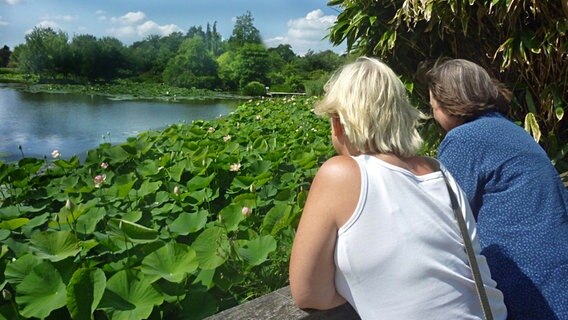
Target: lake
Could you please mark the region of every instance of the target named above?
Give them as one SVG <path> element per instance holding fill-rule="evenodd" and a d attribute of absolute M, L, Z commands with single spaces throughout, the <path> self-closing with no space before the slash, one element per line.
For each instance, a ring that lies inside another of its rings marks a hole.
<path fill-rule="evenodd" d="M 63 158 L 68 158 L 74 155 L 81 155 L 105 142 L 116 143 L 124 142 L 127 138 L 145 131 L 164 128 L 169 125 L 196 120 L 209 120 L 227 114 L 235 109 L 239 102 L 223 100 L 198 100 L 175 102 L 138 100 L 116 101 L 100 96 L 70 94 L 30 93 L 18 90 L 16 85 L 0 84 L 0 161 L 16 161 L 22 158 L 22 152 L 26 157 L 51 158 L 51 152 L 55 149 L 59 150 Z"/>

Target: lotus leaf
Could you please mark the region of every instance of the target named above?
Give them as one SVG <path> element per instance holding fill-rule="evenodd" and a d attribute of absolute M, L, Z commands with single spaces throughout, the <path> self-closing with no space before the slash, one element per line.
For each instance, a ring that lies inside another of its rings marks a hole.
<path fill-rule="evenodd" d="M 67 307 L 73 319 L 91 319 L 94 311 L 98 305 L 103 295 L 106 284 L 106 278 L 104 272 L 99 268 L 91 269 L 82 268 L 75 271 L 67 287 Z"/>
<path fill-rule="evenodd" d="M 173 242 L 170 242 L 161 248 L 151 253 L 143 259 L 141 269 L 148 281 L 153 282 L 161 278 L 174 283 L 180 283 L 185 280 L 188 274 L 196 270 L 198 266 L 194 249 L 186 245 Z"/>
<path fill-rule="evenodd" d="M 230 245 L 226 231 L 222 227 L 211 226 L 213 227 L 206 228 L 196 239 L 191 245 L 195 250 L 197 259 L 199 263 L 199 267 L 203 269 L 214 269 L 223 264 L 228 259 Z"/>
<path fill-rule="evenodd" d="M 47 230 L 49 231 L 38 232 L 34 233 L 30 239 L 31 247 L 38 257 L 50 260 L 54 262 L 62 260 L 66 258 L 74 256 L 81 251 L 78 241 L 72 233 L 68 231 L 63 231 Z"/>
<path fill-rule="evenodd" d="M 16 288 L 16 302 L 19 307 L 21 315 L 28 317 L 45 318 L 53 311 L 66 305 L 66 288 L 59 273 L 50 262 L 45 261 L 33 267 L 30 273 L 25 276 L 20 284 Z"/>
<path fill-rule="evenodd" d="M 185 235 L 196 232 L 202 229 L 205 225 L 207 221 L 208 212 L 204 210 L 193 213 L 183 212 L 171 223 L 170 222 L 169 227 L 170 231 L 181 235 Z"/>
<path fill-rule="evenodd" d="M 252 266 L 258 265 L 264 262 L 267 258 L 270 253 L 276 250 L 277 244 L 276 240 L 271 235 L 266 235 L 255 239 L 247 241 L 238 251 L 241 257 L 246 261 Z"/>
<path fill-rule="evenodd" d="M 155 305 L 160 305 L 163 301 L 163 297 L 151 284 L 144 276 L 144 274 L 130 270 L 122 270 L 113 275 L 107 282 L 106 289 L 99 307 L 105 310 L 111 320 L 136 320 L 147 319 L 150 315 Z"/>

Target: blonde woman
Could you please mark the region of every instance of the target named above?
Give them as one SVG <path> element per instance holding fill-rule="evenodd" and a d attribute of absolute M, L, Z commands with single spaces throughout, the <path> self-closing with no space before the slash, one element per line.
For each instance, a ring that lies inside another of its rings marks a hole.
<path fill-rule="evenodd" d="M 325 162 L 315 176 L 293 244 L 290 267 L 290 284 L 294 301 L 300 308 L 329 309 L 347 302 L 351 304 L 362 319 L 480 319 L 483 315 L 460 233 L 454 217 L 448 191 L 442 173 L 436 169 L 431 159 L 415 155 L 422 143 L 416 127 L 423 114 L 410 105 L 404 86 L 391 69 L 377 59 L 364 57 L 340 69 L 326 85 L 326 95 L 315 107 L 316 114 L 329 117 L 333 144 L 338 154 Z M 443 167 L 466 219 L 494 319 L 506 319 L 506 311 L 501 293 L 492 279 L 484 257 L 480 255 L 474 221 L 466 197 Z"/>

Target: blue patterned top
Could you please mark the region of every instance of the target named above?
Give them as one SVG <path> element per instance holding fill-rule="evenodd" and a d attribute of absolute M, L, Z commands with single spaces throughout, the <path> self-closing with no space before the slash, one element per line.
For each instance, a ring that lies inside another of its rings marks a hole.
<path fill-rule="evenodd" d="M 512 319 L 568 319 L 568 193 L 546 153 L 524 129 L 497 113 L 489 113 L 449 131 L 441 143 L 438 155 L 439 159 L 449 170 L 467 194 L 477 222 L 482 252 L 486 257 L 493 277 L 504 295 L 509 314 Z"/>

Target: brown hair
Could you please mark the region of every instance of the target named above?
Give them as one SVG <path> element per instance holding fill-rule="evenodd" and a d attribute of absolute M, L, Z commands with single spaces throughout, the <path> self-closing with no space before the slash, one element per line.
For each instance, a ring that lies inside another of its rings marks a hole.
<path fill-rule="evenodd" d="M 461 59 L 451 59 L 437 62 L 432 69 L 427 72 L 426 76 L 430 93 L 440 106 L 451 115 L 459 117 L 467 121 L 471 120 L 487 112 L 496 111 L 501 113 L 507 115 L 511 98 L 511 93 L 505 86 L 495 79 L 492 79 L 485 69 L 478 65 L 470 61 Z"/>

